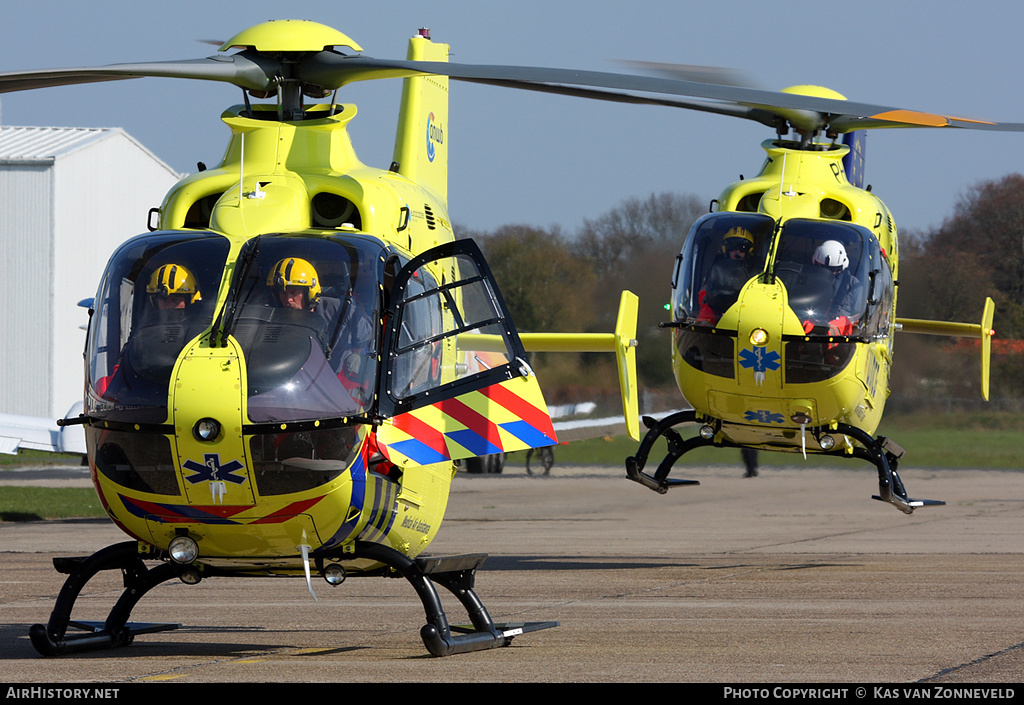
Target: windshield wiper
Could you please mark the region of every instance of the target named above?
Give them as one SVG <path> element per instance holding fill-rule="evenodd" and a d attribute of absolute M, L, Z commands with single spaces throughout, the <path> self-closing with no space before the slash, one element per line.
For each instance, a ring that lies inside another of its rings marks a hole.
<path fill-rule="evenodd" d="M 217 322 L 213 327 L 214 331 L 220 330 L 220 347 L 226 347 L 228 337 L 232 333 L 236 315 L 242 298 L 242 290 L 253 264 L 257 260 L 261 235 L 257 235 L 236 262 L 236 267 L 231 286 L 229 298 L 221 312 Z M 218 344 L 215 333 L 210 343 L 215 346 Z M 249 294 L 253 287 L 249 286 Z"/>

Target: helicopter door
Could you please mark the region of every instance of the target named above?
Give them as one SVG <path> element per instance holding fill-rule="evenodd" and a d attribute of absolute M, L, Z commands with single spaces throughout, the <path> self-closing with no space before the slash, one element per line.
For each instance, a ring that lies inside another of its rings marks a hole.
<path fill-rule="evenodd" d="M 403 466 L 424 465 L 489 454 L 554 445 L 556 439 L 541 391 L 484 257 L 472 240 L 461 240 L 436 247 L 411 260 L 396 276 L 386 317 L 384 347 L 387 352 L 378 392 L 380 414 L 386 419 L 377 432 L 378 445 L 391 462 Z"/>

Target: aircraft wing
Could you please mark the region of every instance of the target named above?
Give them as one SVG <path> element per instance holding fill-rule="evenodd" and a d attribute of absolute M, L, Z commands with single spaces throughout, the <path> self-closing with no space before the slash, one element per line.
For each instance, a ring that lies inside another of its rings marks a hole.
<path fill-rule="evenodd" d="M 7 414 L 0 414 L 0 453 L 17 454 L 20 449 L 38 450 L 50 452 L 86 454 L 86 449 L 84 431 L 81 425 L 59 427 L 54 420 L 38 417 Z M 81 409 L 79 404 L 70 411 L 68 416 L 77 416 Z"/>

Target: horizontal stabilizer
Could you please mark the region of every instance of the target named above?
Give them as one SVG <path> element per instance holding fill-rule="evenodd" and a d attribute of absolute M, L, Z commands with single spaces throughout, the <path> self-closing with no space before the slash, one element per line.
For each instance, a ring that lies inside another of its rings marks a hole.
<path fill-rule="evenodd" d="M 620 297 L 620 304 L 614 333 L 524 333 L 519 335 L 527 352 L 615 352 L 626 430 L 633 440 L 639 440 L 639 420 L 636 366 L 636 333 L 638 313 L 638 297 L 630 291 L 623 291 Z"/>
<path fill-rule="evenodd" d="M 944 336 L 965 337 L 976 337 L 980 339 L 982 360 L 981 377 L 982 396 L 987 401 L 989 397 L 989 388 L 991 349 L 991 341 L 994 334 L 992 327 L 995 307 L 994 302 L 991 298 L 986 298 L 981 324 L 973 324 L 901 318 L 895 319 L 899 330 L 903 332 Z"/>

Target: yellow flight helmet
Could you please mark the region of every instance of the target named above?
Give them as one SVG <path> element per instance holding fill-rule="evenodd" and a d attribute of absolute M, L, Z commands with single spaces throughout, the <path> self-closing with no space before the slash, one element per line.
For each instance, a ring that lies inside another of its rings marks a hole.
<path fill-rule="evenodd" d="M 304 287 L 308 289 L 308 305 L 314 304 L 319 298 L 321 291 L 318 274 L 314 266 L 307 260 L 295 257 L 290 257 L 281 260 L 275 265 L 268 276 L 267 285 L 277 292 L 282 292 L 288 287 Z"/>
<path fill-rule="evenodd" d="M 195 277 L 188 268 L 173 262 L 159 266 L 152 274 L 146 290 L 148 294 L 155 295 L 164 298 L 174 295 L 181 295 L 190 296 L 189 304 L 201 300 L 201 294 Z"/>
<path fill-rule="evenodd" d="M 754 236 L 746 229 L 738 226 L 732 228 L 723 236 L 722 243 L 722 250 L 723 254 L 727 254 L 732 250 L 741 249 L 749 253 L 753 248 L 754 244 Z"/>

